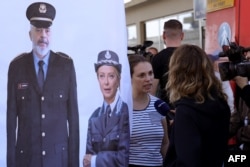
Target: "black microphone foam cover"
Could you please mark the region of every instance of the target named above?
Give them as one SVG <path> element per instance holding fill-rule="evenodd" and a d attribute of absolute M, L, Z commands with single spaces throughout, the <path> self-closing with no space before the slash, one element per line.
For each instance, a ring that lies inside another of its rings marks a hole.
<path fill-rule="evenodd" d="M 164 101 L 160 99 L 156 101 L 155 100 L 154 106 L 157 112 L 161 114 L 162 116 L 166 116 L 167 119 L 172 120 L 174 119 L 174 113 L 170 112 L 170 106 Z"/>

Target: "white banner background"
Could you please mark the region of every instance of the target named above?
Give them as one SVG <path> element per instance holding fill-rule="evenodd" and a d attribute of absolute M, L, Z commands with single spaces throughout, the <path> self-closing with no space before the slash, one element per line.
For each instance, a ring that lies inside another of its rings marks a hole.
<path fill-rule="evenodd" d="M 52 28 L 53 33 L 52 38 L 52 50 L 64 52 L 71 56 L 74 61 L 76 70 L 78 91 L 78 98 L 80 122 L 80 164 L 82 167 L 82 158 L 85 152 L 85 148 L 87 129 L 87 122 L 89 117 L 96 108 L 102 104 L 103 100 L 99 87 L 94 69 L 94 64 L 97 60 L 97 54 L 102 50 L 110 49 L 116 52 L 119 56 L 122 67 L 121 88 L 122 98 L 129 104 L 130 110 L 132 110 L 131 85 L 127 55 L 127 38 L 123 0 L 83 0 L 65 1 L 55 0 L 47 1 L 43 1 L 50 3 L 56 8 L 57 13 Z M 32 47 L 28 34 L 30 26 L 26 16 L 26 9 L 34 0 L 17 1 L 15 0 L 2 0 L 0 3 L 1 8 L 0 13 L 2 17 L 1 22 L 1 29 L 0 34 L 1 38 L 0 53 L 0 103 L 0 166 L 6 166 L 6 99 L 7 77 L 8 65 L 12 59 L 21 53 L 26 52 L 30 52 Z"/>

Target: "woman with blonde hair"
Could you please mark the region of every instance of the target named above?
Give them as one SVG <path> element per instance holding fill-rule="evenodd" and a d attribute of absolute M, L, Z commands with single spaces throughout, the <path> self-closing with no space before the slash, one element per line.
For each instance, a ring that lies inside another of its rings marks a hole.
<path fill-rule="evenodd" d="M 168 93 L 169 91 L 170 102 L 174 104 L 176 108 L 175 118 L 170 137 L 170 145 L 164 161 L 164 167 L 178 167 L 182 166 L 189 167 L 220 167 L 223 165 L 223 161 L 227 147 L 227 145 L 229 126 L 230 110 L 227 101 L 227 97 L 223 92 L 221 83 L 215 75 L 212 63 L 206 53 L 200 48 L 194 45 L 184 44 L 177 48 L 170 60 L 169 71 L 169 79 L 166 88 Z"/>
<path fill-rule="evenodd" d="M 83 167 L 128 167 L 129 149 L 130 128 L 129 125 L 129 111 L 127 103 L 123 100 L 121 96 L 119 91 L 122 67 L 122 64 L 119 63 L 119 57 L 117 53 L 113 51 L 109 50 L 104 50 L 98 53 L 97 63 L 94 64 L 95 70 L 102 95 L 103 95 L 103 100 L 102 105 L 97 107 L 90 117 L 88 121 L 88 126 L 86 148 L 86 153 L 83 158 Z"/>

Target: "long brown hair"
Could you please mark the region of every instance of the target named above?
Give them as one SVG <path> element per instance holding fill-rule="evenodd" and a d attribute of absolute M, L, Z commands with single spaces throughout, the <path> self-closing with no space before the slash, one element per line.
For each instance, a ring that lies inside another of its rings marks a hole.
<path fill-rule="evenodd" d="M 166 86 L 167 91 L 169 92 L 170 102 L 174 102 L 178 100 L 183 97 L 188 97 L 193 98 L 199 103 L 203 103 L 207 97 L 213 100 L 212 94 L 211 94 L 214 90 L 219 97 L 226 99 L 226 95 L 223 92 L 221 82 L 215 75 L 212 62 L 208 57 L 206 53 L 199 47 L 194 45 L 184 44 L 177 48 L 170 59 L 169 70 L 168 76 L 169 74 L 168 82 Z"/>

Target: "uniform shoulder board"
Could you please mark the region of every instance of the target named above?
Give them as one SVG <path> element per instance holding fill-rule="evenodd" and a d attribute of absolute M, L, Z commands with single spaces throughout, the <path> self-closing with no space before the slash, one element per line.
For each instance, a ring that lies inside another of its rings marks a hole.
<path fill-rule="evenodd" d="M 16 56 L 11 62 L 15 61 L 19 59 L 28 54 L 29 53 L 26 52 L 22 53 Z"/>
<path fill-rule="evenodd" d="M 72 58 L 68 55 L 62 52 L 57 52 L 55 53 L 65 58 L 71 59 Z"/>

